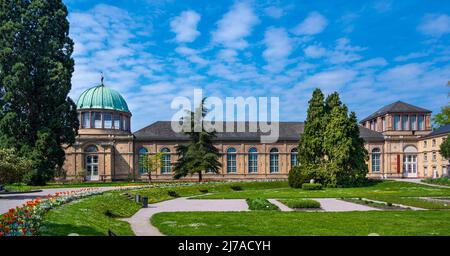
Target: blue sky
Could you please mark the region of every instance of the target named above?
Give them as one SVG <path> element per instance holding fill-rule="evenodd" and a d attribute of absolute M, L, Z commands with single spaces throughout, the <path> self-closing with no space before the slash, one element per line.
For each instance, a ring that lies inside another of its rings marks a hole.
<path fill-rule="evenodd" d="M 169 120 L 176 111 L 170 108 L 171 100 L 177 96 L 192 97 L 194 88 L 203 88 L 205 96 L 232 97 L 280 97 L 280 120 L 285 121 L 303 121 L 306 115 L 307 103 L 314 88 L 319 87 L 327 94 L 338 90 L 344 103 L 362 119 L 384 105 L 400 100 L 438 112 L 442 106 L 448 103 L 446 83 L 450 80 L 450 5 L 444 1 L 385 0 L 367 1 L 206 1 L 134 0 L 122 1 L 64 0 L 69 9 L 70 33 L 75 42 L 74 58 L 76 63 L 71 96 L 76 100 L 82 91 L 99 83 L 101 71 L 105 73 L 105 84 L 121 92 L 126 99 L 133 114 L 132 129 L 137 130 L 157 120 Z"/>

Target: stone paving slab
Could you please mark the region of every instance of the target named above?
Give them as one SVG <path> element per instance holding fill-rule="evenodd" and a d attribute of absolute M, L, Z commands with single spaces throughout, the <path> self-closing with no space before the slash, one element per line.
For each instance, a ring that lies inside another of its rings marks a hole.
<path fill-rule="evenodd" d="M 294 211 L 294 210 L 288 207 L 279 201 L 275 199 L 268 199 L 269 202 L 279 207 L 280 210 L 284 212 Z"/>
<path fill-rule="evenodd" d="M 376 211 L 381 210 L 376 208 L 375 208 L 350 202 L 345 201 L 333 198 L 317 198 L 319 199 L 314 199 L 312 200 L 318 201 L 321 205 L 321 207 L 324 211 L 329 212 L 339 212 L 358 211 Z"/>

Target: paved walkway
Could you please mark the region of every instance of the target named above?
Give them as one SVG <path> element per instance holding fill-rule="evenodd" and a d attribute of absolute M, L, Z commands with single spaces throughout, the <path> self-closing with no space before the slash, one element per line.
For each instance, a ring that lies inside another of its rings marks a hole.
<path fill-rule="evenodd" d="M 41 197 L 42 198 L 50 194 L 54 194 L 60 192 L 79 190 L 84 189 L 89 187 L 78 187 L 74 188 L 56 188 L 44 189 L 40 192 L 29 193 L 25 193 L 4 195 L 0 194 L 0 214 L 8 212 L 8 210 L 17 206 L 21 206 L 28 201 Z M 104 191 L 112 190 L 125 187 L 121 186 L 111 186 L 109 187 L 95 187 L 96 189 Z M 129 188 L 140 187 L 138 186 L 130 186 Z"/>
<path fill-rule="evenodd" d="M 228 211 L 232 212 L 241 211 L 249 211 L 246 200 L 242 199 L 199 200 L 195 199 L 180 198 L 171 200 L 149 205 L 149 208 L 143 208 L 130 218 L 121 220 L 129 222 L 134 232 L 137 236 L 162 236 L 158 229 L 152 225 L 151 226 L 150 219 L 154 214 L 162 212 L 184 212 L 195 211 L 212 212 L 216 211 L 221 212 Z M 323 210 L 332 212 L 343 211 L 368 211 L 379 210 L 379 209 L 335 199 L 313 199 L 320 202 Z M 294 211 L 277 200 L 273 199 L 268 200 L 279 207 L 281 211 Z"/>
<path fill-rule="evenodd" d="M 149 208 L 143 208 L 130 218 L 121 220 L 128 221 L 131 225 L 132 229 L 137 236 L 162 236 L 158 229 L 152 225 L 151 226 L 150 219 L 154 214 L 162 212 L 177 212 L 200 211 L 222 211 L 249 211 L 246 200 L 242 199 L 218 200 L 198 200 L 194 199 L 190 200 L 186 198 L 180 198 L 149 205 Z"/>
<path fill-rule="evenodd" d="M 389 179 L 392 180 L 402 182 L 406 182 L 418 184 L 430 186 L 434 187 L 445 188 L 450 188 L 450 186 L 441 185 L 433 184 L 422 182 L 422 179 Z"/>

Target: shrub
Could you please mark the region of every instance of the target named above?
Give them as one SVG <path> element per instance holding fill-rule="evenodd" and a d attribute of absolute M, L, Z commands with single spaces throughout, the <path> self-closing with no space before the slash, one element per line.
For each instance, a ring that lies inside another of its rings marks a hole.
<path fill-rule="evenodd" d="M 308 183 L 313 179 L 316 183 L 326 184 L 330 183 L 329 180 L 329 176 L 326 166 L 322 165 L 304 165 L 298 166 L 293 167 L 289 173 L 288 180 L 290 186 L 294 188 L 301 188 L 303 184 Z"/>
<path fill-rule="evenodd" d="M 7 184 L 27 182 L 28 184 L 30 177 L 30 169 L 32 166 L 32 161 L 27 158 L 20 156 L 14 149 L 10 149 L 0 148 L 0 184 Z"/>
<path fill-rule="evenodd" d="M 230 188 L 235 191 L 241 191 L 242 189 L 242 187 L 240 186 L 231 186 Z"/>
<path fill-rule="evenodd" d="M 209 192 L 207 189 L 200 189 L 199 192 L 204 193 L 205 193 L 205 194 Z"/>
<path fill-rule="evenodd" d="M 172 197 L 178 197 L 179 196 L 176 191 L 168 191 L 167 194 Z"/>
<path fill-rule="evenodd" d="M 284 200 L 281 200 L 282 203 L 291 208 L 296 209 L 317 209 L 321 207 L 320 203 L 314 200 L 306 199 L 288 199 Z"/>
<path fill-rule="evenodd" d="M 258 198 L 254 199 L 248 199 L 246 200 L 250 210 L 278 210 L 279 208 L 271 203 L 266 199 Z"/>
<path fill-rule="evenodd" d="M 288 178 L 289 187 L 290 186 L 294 188 L 299 188 L 303 185 L 302 184 L 309 182 L 308 173 L 307 175 L 306 169 L 302 166 L 295 166 L 290 170 Z"/>
<path fill-rule="evenodd" d="M 322 188 L 322 184 L 318 183 L 305 183 L 302 185 L 302 189 L 305 190 L 321 190 Z"/>

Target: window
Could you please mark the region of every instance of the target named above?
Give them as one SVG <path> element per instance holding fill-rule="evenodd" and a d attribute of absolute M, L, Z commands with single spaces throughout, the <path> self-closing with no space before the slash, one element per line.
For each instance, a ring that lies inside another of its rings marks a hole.
<path fill-rule="evenodd" d="M 424 153 L 424 160 L 425 162 L 428 161 L 428 157 L 427 153 Z"/>
<path fill-rule="evenodd" d="M 120 126 L 121 122 L 121 116 L 118 114 L 114 114 L 114 129 L 119 130 L 122 128 Z"/>
<path fill-rule="evenodd" d="M 101 113 L 99 112 L 93 112 L 93 118 L 94 124 L 94 128 L 102 128 L 102 120 Z"/>
<path fill-rule="evenodd" d="M 167 148 L 163 148 L 162 150 L 161 148 L 161 153 L 163 153 L 162 160 L 161 173 L 163 174 L 167 174 L 171 172 L 171 159 L 170 150 Z"/>
<path fill-rule="evenodd" d="M 82 115 L 82 128 L 91 128 L 91 126 L 90 113 L 88 112 L 83 112 Z"/>
<path fill-rule="evenodd" d="M 227 173 L 236 173 L 236 149 L 232 148 L 229 148 L 227 151 Z"/>
<path fill-rule="evenodd" d="M 298 166 L 298 150 L 299 149 L 295 148 L 291 150 L 291 167 Z"/>
<path fill-rule="evenodd" d="M 374 130 L 375 130 L 376 125 L 376 121 L 374 120 L 372 120 L 371 123 L 371 128 L 369 129 Z"/>
<path fill-rule="evenodd" d="M 442 166 L 442 176 L 445 176 L 443 177 L 448 176 L 447 169 L 447 167 L 446 166 Z"/>
<path fill-rule="evenodd" d="M 129 117 L 125 116 L 121 119 L 123 120 L 122 128 L 124 131 L 128 131 L 129 129 Z"/>
<path fill-rule="evenodd" d="M 408 130 L 407 123 L 408 125 L 408 117 L 407 115 L 403 115 L 402 118 L 402 130 Z"/>
<path fill-rule="evenodd" d="M 433 152 L 432 155 L 432 161 L 436 161 L 437 159 L 437 157 L 436 152 Z"/>
<path fill-rule="evenodd" d="M 148 150 L 145 148 L 141 148 L 139 151 L 139 173 L 142 174 L 147 173 L 148 171 L 146 166 L 145 165 L 145 159 L 148 153 Z"/>
<path fill-rule="evenodd" d="M 99 175 L 98 170 L 99 160 L 97 152 L 98 152 L 97 148 L 94 146 L 90 146 L 85 149 L 86 155 L 85 160 L 86 172 L 86 176 L 87 180 L 98 180 Z"/>
<path fill-rule="evenodd" d="M 426 165 L 424 168 L 424 176 L 427 177 L 428 175 L 428 168 Z"/>
<path fill-rule="evenodd" d="M 104 128 L 107 129 L 111 129 L 112 127 L 112 114 L 110 113 L 105 113 L 103 114 L 104 124 Z"/>
<path fill-rule="evenodd" d="M 382 121 L 382 131 L 386 131 L 386 120 L 383 116 Z"/>
<path fill-rule="evenodd" d="M 425 129 L 424 124 L 424 117 L 423 115 L 419 115 L 418 118 L 418 130 L 423 130 Z"/>
<path fill-rule="evenodd" d="M 416 127 L 416 116 L 412 116 L 408 117 L 410 118 L 410 130 L 417 130 Z"/>
<path fill-rule="evenodd" d="M 270 173 L 278 173 L 279 171 L 279 153 L 278 149 L 274 148 L 270 150 Z"/>
<path fill-rule="evenodd" d="M 436 139 L 433 139 L 432 142 L 432 147 L 436 147 Z"/>
<path fill-rule="evenodd" d="M 433 178 L 438 178 L 439 176 L 437 170 L 437 169 L 434 165 L 433 168 Z"/>
<path fill-rule="evenodd" d="M 251 148 L 248 153 L 249 153 L 248 162 L 248 172 L 251 173 L 257 173 L 258 171 L 258 153 L 256 148 Z"/>
<path fill-rule="evenodd" d="M 395 115 L 394 118 L 394 130 L 399 130 L 400 115 L 399 117 L 399 115 Z"/>
<path fill-rule="evenodd" d="M 376 148 L 372 150 L 372 172 L 380 172 L 381 152 L 379 148 Z"/>
<path fill-rule="evenodd" d="M 427 141 L 424 141 L 424 148 L 427 148 Z"/>

